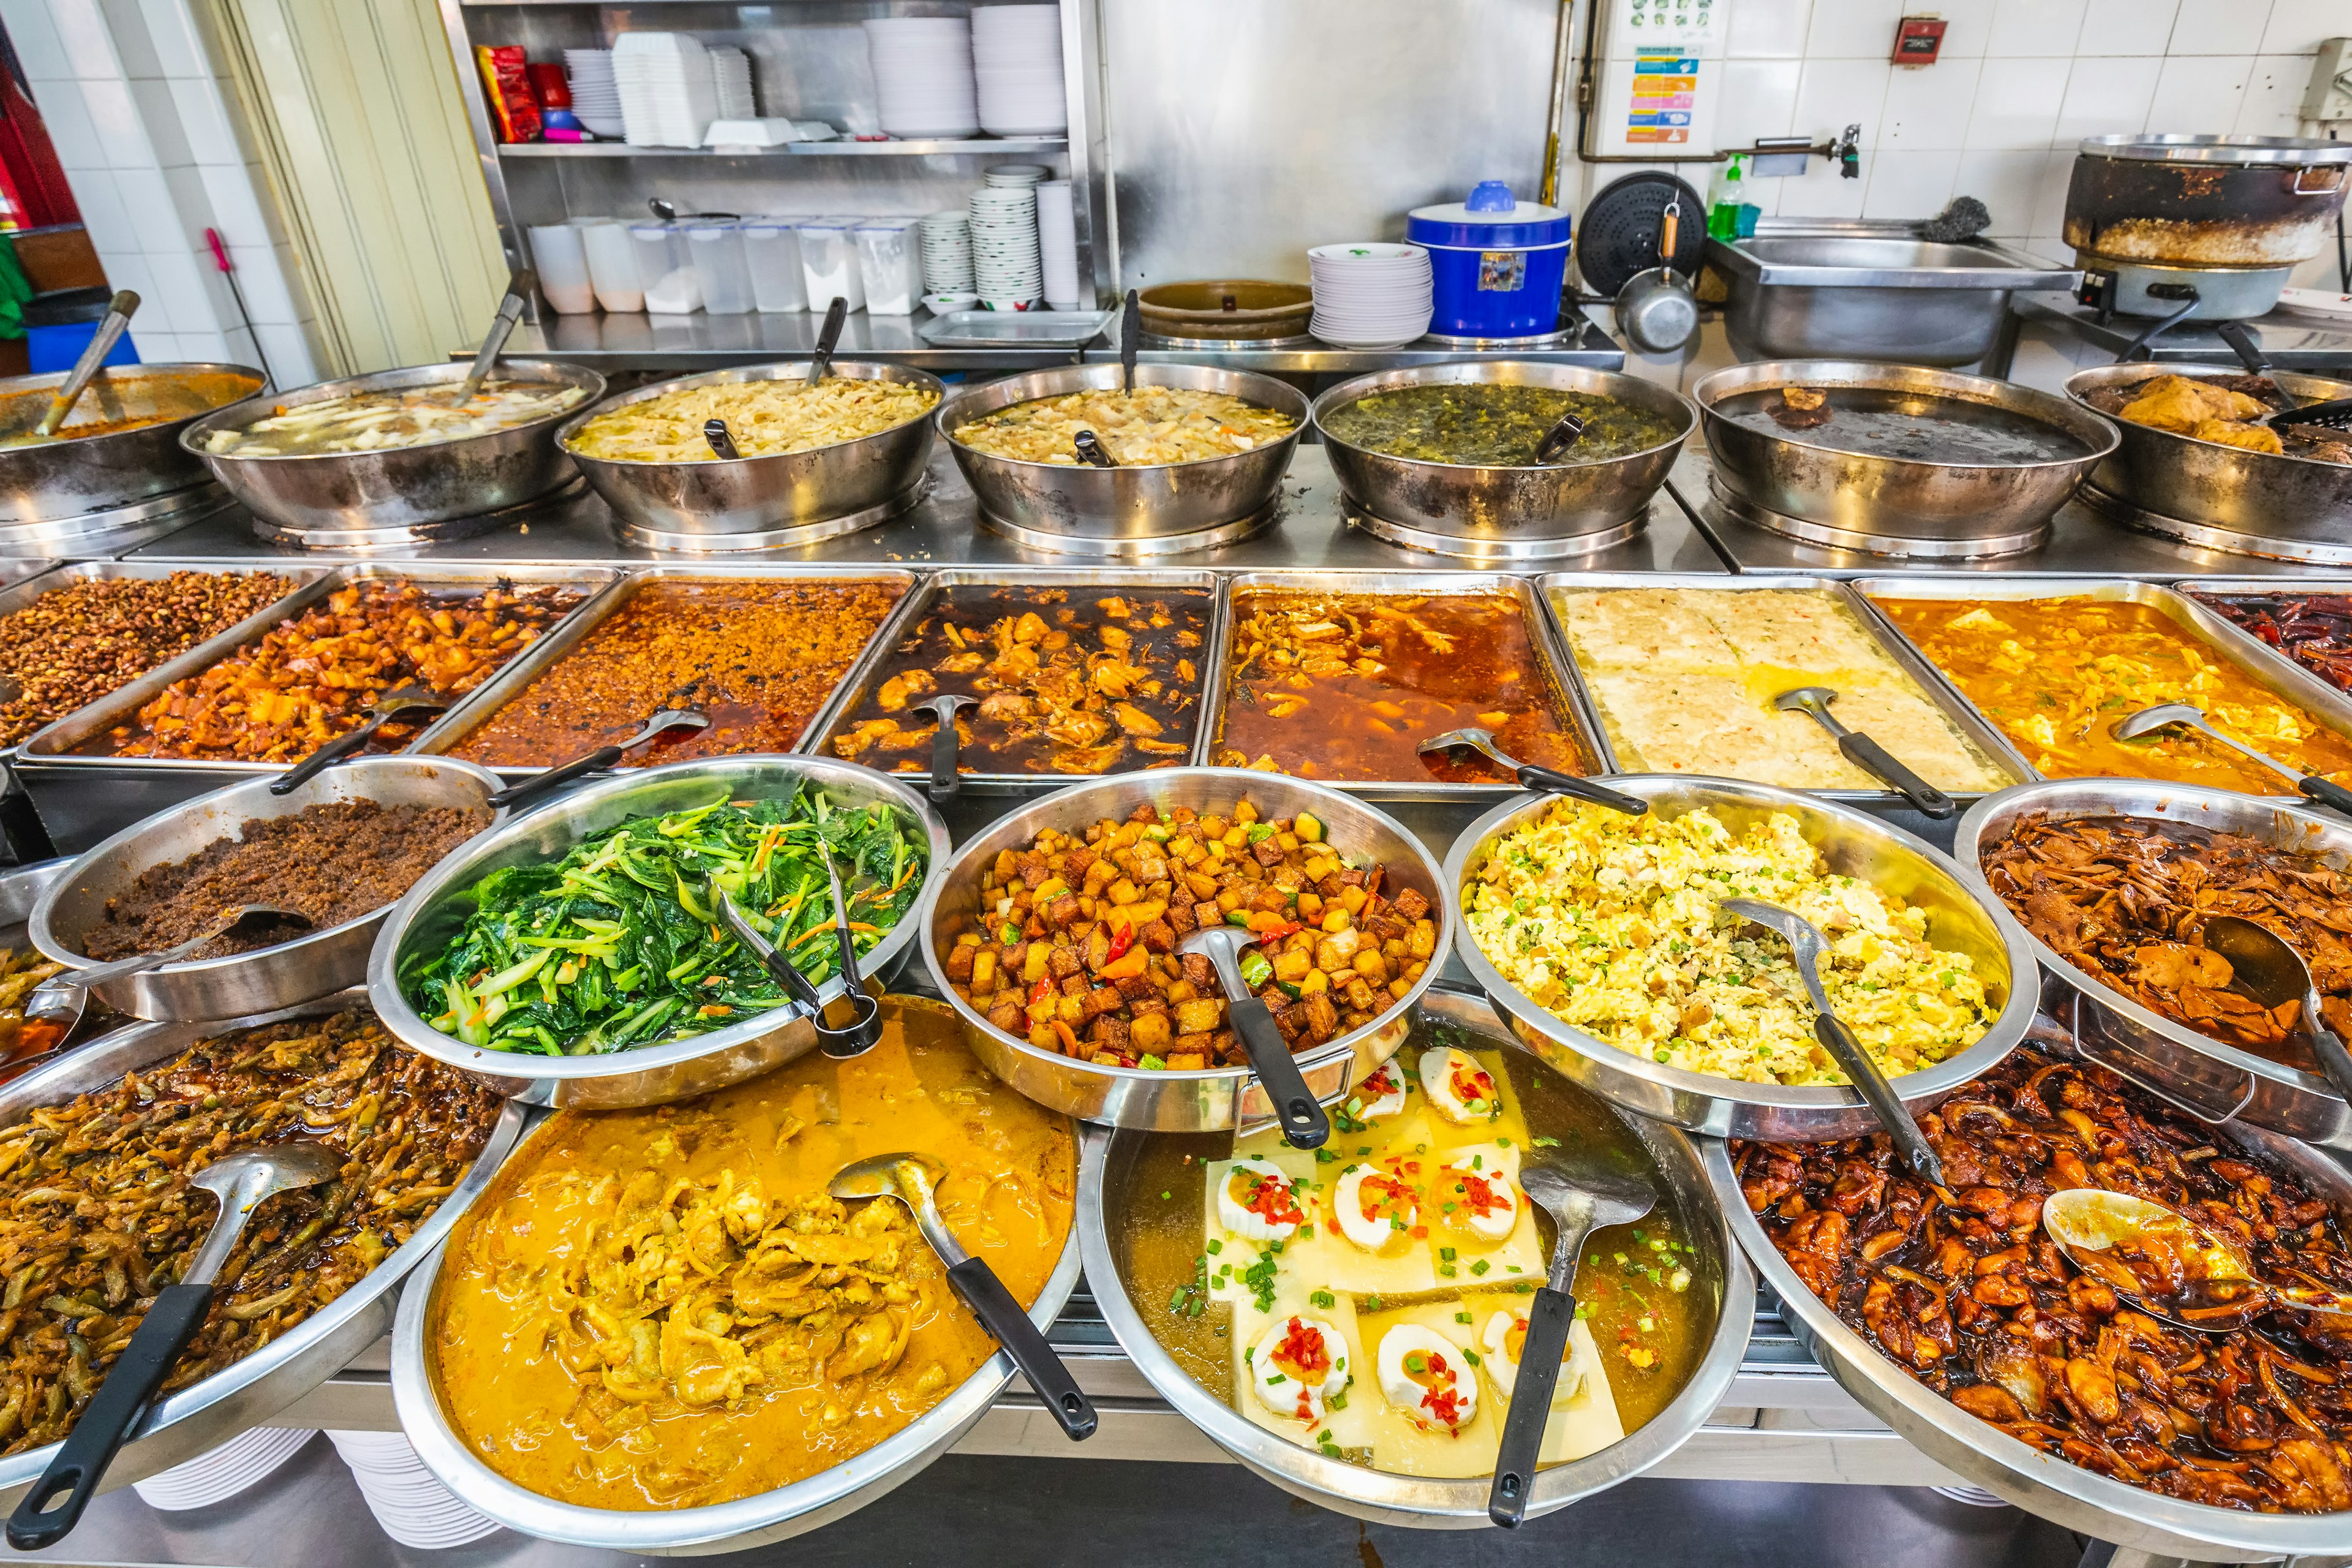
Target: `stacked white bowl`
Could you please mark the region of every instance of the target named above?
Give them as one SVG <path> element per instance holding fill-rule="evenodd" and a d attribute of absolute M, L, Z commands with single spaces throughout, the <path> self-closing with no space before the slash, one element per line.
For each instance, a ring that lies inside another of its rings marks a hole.
<path fill-rule="evenodd" d="M 1052 172 L 1046 165 L 1031 163 L 1014 163 L 990 166 L 983 171 L 983 185 L 992 188 L 1017 188 L 1036 186 L 1050 177 Z"/>
<path fill-rule="evenodd" d="M 249 1489 L 293 1458 L 317 1435 L 315 1429 L 256 1427 L 196 1458 L 131 1484 L 142 1500 L 159 1510 L 178 1511 L 212 1506 Z"/>
<path fill-rule="evenodd" d="M 1036 185 L 1038 225 L 1043 293 L 1050 310 L 1076 310 L 1081 303 L 1071 184 L 1067 179 L 1047 180 Z"/>
<path fill-rule="evenodd" d="M 974 286 L 987 309 L 1023 310 L 1037 300 L 1043 288 L 1035 185 L 999 185 L 992 183 L 970 195 L 968 212 L 973 249 Z"/>
<path fill-rule="evenodd" d="M 563 51 L 573 112 L 583 127 L 600 138 L 621 139 L 625 135 L 625 124 L 610 49 L 568 48 Z"/>
<path fill-rule="evenodd" d="M 712 68 L 706 47 L 690 35 L 665 32 L 630 32 L 620 35 L 612 54 L 628 143 L 644 146 L 700 147 L 709 125 L 718 115 Z"/>
<path fill-rule="evenodd" d="M 913 139 L 972 137 L 980 129 L 969 18 L 961 16 L 893 16 L 864 21 L 870 60 L 877 86 L 880 128 L 892 136 Z"/>
<path fill-rule="evenodd" d="M 1426 335 L 1433 310 L 1433 281 L 1429 253 L 1421 247 L 1401 243 L 1368 242 L 1321 246 L 1308 250 L 1315 306 L 1309 330 L 1314 337 L 1339 347 L 1370 349 L 1399 346 Z"/>
<path fill-rule="evenodd" d="M 716 119 L 740 121 L 754 119 L 757 115 L 752 87 L 752 73 L 748 57 L 742 49 L 730 47 L 711 47 L 708 50 L 712 68 Z"/>
<path fill-rule="evenodd" d="M 961 294 L 975 292 L 972 240 L 967 211 L 950 210 L 929 214 L 919 222 L 924 289 L 930 294 Z"/>
<path fill-rule="evenodd" d="M 977 79 L 977 103 L 981 128 L 998 136 L 1061 135 L 1068 122 L 1062 59 L 1060 7 L 1056 5 L 976 5 L 971 13 L 972 58 Z"/>
<path fill-rule="evenodd" d="M 415 1550 L 444 1550 L 480 1539 L 500 1528 L 496 1521 L 468 1507 L 443 1486 L 425 1467 L 405 1437 L 396 1433 L 329 1431 L 330 1436 L 380 1526 L 394 1541 Z"/>

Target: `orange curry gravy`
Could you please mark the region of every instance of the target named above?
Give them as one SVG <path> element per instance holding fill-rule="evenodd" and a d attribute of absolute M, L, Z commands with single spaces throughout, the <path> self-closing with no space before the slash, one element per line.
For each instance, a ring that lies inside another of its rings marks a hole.
<path fill-rule="evenodd" d="M 1582 774 L 1580 752 L 1530 637 L 1522 604 L 1507 595 L 1388 595 L 1244 592 L 1234 595 L 1226 700 L 1215 760 L 1222 766 L 1254 766 L 1325 781 L 1511 782 L 1501 771 L 1466 749 L 1424 757 L 1416 749 L 1425 738 L 1463 727 L 1488 728 L 1506 754 L 1563 772 Z"/>
<path fill-rule="evenodd" d="M 2286 779 L 2209 738 L 2175 725 L 2133 742 L 2118 742 L 2110 732 L 2115 722 L 2144 708 L 2181 701 L 2200 708 L 2218 729 L 2288 764 L 2352 784 L 2352 742 L 2306 710 L 2256 681 L 2155 606 L 2072 596 L 2015 601 L 1878 599 L 1875 603 L 2045 776 L 2056 778 L 2121 776 L 2149 778 L 2264 795 L 2294 794 Z"/>
<path fill-rule="evenodd" d="M 851 1061 L 810 1055 L 763 1078 L 693 1100 L 635 1110 L 559 1113 L 519 1149 L 453 1237 L 431 1329 L 441 1403 L 470 1450 L 502 1476 L 560 1502 L 616 1510 L 668 1510 L 716 1504 L 795 1483 L 876 1446 L 939 1403 L 993 1354 L 997 1345 L 954 1294 L 939 1262 L 896 1199 L 838 1204 L 824 1189 L 839 1167 L 876 1154 L 916 1151 L 947 1166 L 937 1194 L 948 1226 L 1025 1304 L 1035 1301 L 1065 1247 L 1072 1218 L 1076 1146 L 1070 1124 L 997 1083 L 962 1046 L 953 1016 L 939 1003 L 892 997 L 881 1043 Z"/>

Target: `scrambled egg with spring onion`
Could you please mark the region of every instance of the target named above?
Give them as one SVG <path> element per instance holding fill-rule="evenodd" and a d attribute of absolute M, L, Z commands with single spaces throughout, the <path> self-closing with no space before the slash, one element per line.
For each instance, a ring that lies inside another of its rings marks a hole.
<path fill-rule="evenodd" d="M 761 380 L 688 387 L 609 409 L 586 422 L 570 439 L 569 450 L 596 459 L 670 464 L 719 460 L 705 429 L 709 419 L 724 420 L 737 452 L 743 458 L 789 455 L 861 439 L 901 426 L 924 416 L 938 401 L 938 394 L 921 385 L 887 380 L 830 376 L 813 386 L 799 379 Z"/>
<path fill-rule="evenodd" d="M 1630 816 L 1565 799 L 1496 845 L 1465 895 L 1465 921 L 1482 951 L 1509 982 L 1566 1023 L 1630 1053 L 1687 1070 L 1752 1082 L 1830 1086 L 1848 1081 L 1813 1037 L 1814 1012 L 1783 939 L 1718 910 L 1723 898 L 1752 898 L 1799 912 L 1822 931 L 1831 947 L 1822 977 L 1833 1009 L 1890 1077 L 1914 1071 L 1967 1048 L 1983 1034 L 1994 1011 L 1968 955 L 1937 950 L 1927 939 L 1927 914 L 1858 879 L 1830 872 L 1792 815 L 1779 812 L 1738 836 L 1704 807 L 1673 819 Z"/>

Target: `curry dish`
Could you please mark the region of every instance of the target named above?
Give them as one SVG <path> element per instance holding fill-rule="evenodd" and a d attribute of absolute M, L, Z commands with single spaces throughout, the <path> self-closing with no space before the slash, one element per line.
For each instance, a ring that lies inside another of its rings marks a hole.
<path fill-rule="evenodd" d="M 1076 1149 L 1071 1125 L 997 1083 L 963 1047 L 954 1016 L 939 1004 L 896 996 L 884 1005 L 884 1037 L 865 1055 L 841 1061 L 817 1055 L 703 1099 L 628 1111 L 559 1113 L 518 1150 L 451 1239 L 427 1331 L 442 1408 L 468 1450 L 508 1480 L 565 1504 L 634 1511 L 705 1507 L 791 1485 L 873 1447 L 945 1399 L 997 1352 L 897 1199 L 836 1202 L 824 1190 L 836 1170 L 870 1156 L 910 1151 L 946 1165 L 936 1194 L 947 1225 L 1024 1306 L 1035 1302 L 1056 1267 L 1071 1228 Z"/>
<path fill-rule="evenodd" d="M 2188 703 L 2200 708 L 2218 729 L 2291 766 L 2352 783 L 2352 742 L 2252 678 L 2153 605 L 2067 596 L 2011 601 L 1878 599 L 1880 608 L 2044 776 L 2057 778 L 2115 776 L 2151 778 L 2263 795 L 2294 794 L 2281 775 L 2207 738 L 2174 726 L 2128 742 L 2113 738 L 2112 726 L 2137 710 L 2159 704 Z"/>

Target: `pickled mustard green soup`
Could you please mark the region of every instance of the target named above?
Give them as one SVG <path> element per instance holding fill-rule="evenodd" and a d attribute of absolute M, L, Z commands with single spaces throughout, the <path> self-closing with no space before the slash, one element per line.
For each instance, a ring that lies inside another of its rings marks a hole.
<path fill-rule="evenodd" d="M 1601 461 L 1659 447 L 1681 434 L 1682 421 L 1606 396 L 1545 386 L 1479 383 L 1424 384 L 1370 394 L 1334 411 L 1322 424 L 1329 437 L 1360 448 L 1411 459 L 1459 465 L 1529 467 L 1544 437 L 1564 414 L 1575 413 L 1588 423 L 1582 437 L 1555 461 L 1561 466 Z"/>

